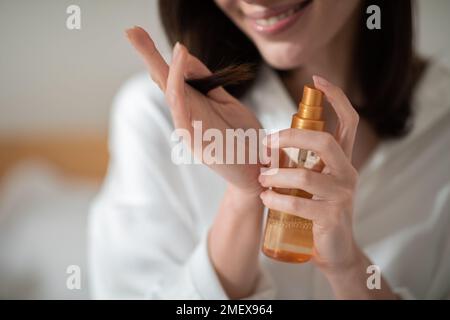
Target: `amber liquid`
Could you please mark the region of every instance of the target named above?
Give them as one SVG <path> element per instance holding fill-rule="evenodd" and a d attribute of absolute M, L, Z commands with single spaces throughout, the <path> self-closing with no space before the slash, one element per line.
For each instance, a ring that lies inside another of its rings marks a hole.
<path fill-rule="evenodd" d="M 266 226 L 262 251 L 266 256 L 280 261 L 294 263 L 301 263 L 306 262 L 311 259 L 312 255 L 313 244 L 312 221 L 287 213 L 274 210 L 269 210 Z M 321 171 L 323 168 L 323 164 L 319 157 L 312 152 L 307 150 L 301 150 L 293 148 L 286 148 L 280 155 L 280 167 L 284 168 L 301 167 L 307 168 L 316 171 Z M 312 198 L 312 195 L 303 190 L 291 189 L 274 188 L 275 192 L 306 198 Z"/>

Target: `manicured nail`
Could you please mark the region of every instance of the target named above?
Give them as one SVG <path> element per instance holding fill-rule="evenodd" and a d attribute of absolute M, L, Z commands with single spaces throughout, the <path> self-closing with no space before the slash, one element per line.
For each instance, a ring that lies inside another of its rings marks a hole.
<path fill-rule="evenodd" d="M 125 31 L 125 35 L 129 38 L 130 38 L 131 30 L 132 32 L 133 28 L 127 28 Z"/>
<path fill-rule="evenodd" d="M 176 43 L 173 50 L 173 59 L 176 60 L 178 58 L 180 50 L 180 46 L 179 42 L 176 42 Z"/>
<path fill-rule="evenodd" d="M 258 177 L 258 181 L 262 186 L 263 184 L 263 177 L 264 176 L 260 175 Z"/>
<path fill-rule="evenodd" d="M 260 170 L 260 174 L 262 174 L 267 171 L 271 169 L 268 167 L 261 167 Z"/>
<path fill-rule="evenodd" d="M 270 168 L 272 169 L 268 169 L 261 172 L 261 175 L 273 175 L 277 173 L 278 168 Z"/>
<path fill-rule="evenodd" d="M 328 86 L 330 83 L 326 80 L 323 78 L 319 76 L 315 76 L 317 75 L 313 76 L 314 81 L 315 81 L 319 84 L 323 86 Z"/>
<path fill-rule="evenodd" d="M 129 33 L 135 31 L 136 29 L 140 29 L 140 27 L 135 25 L 135 26 L 127 28 L 125 31 L 128 35 Z"/>

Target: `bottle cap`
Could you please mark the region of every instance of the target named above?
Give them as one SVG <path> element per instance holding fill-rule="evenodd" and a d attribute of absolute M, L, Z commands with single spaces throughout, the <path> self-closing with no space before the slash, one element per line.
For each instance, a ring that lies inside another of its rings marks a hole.
<path fill-rule="evenodd" d="M 305 85 L 303 91 L 303 95 L 301 103 L 307 106 L 316 107 L 321 107 L 322 105 L 323 93 L 319 90 L 307 85 Z"/>
<path fill-rule="evenodd" d="M 313 87 L 314 86 L 305 85 L 303 91 L 303 96 L 301 101 L 299 105 L 298 111 L 293 117 L 292 127 L 299 128 L 322 131 L 324 127 L 324 123 L 322 119 L 322 113 L 323 109 L 322 105 L 323 97 L 323 92 Z"/>

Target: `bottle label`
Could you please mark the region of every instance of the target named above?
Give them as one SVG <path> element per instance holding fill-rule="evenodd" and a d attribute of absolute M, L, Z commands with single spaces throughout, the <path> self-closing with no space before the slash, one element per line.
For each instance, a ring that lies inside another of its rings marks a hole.
<path fill-rule="evenodd" d="M 284 148 L 285 155 L 286 155 L 288 160 L 287 163 L 282 163 L 282 167 L 302 167 L 313 170 L 318 170 L 317 166 L 320 164 L 321 160 L 319 156 L 313 151 L 303 149 L 293 148 Z"/>
<path fill-rule="evenodd" d="M 307 254 L 312 254 L 313 240 L 313 236 L 312 232 L 313 224 L 311 220 L 306 219 L 287 213 L 274 210 L 269 210 L 266 228 L 264 246 L 265 248 L 276 251 L 282 250 L 287 252 Z M 284 148 L 280 158 L 281 160 L 280 167 L 285 168 L 304 168 L 316 171 L 321 171 L 323 167 L 323 163 L 318 155 L 313 151 L 295 148 Z M 313 195 L 303 190 L 299 189 L 274 188 L 275 192 L 305 198 L 312 198 Z"/>
<path fill-rule="evenodd" d="M 271 224 L 287 229 L 295 229 L 312 230 L 312 221 L 310 220 L 299 217 L 274 210 L 271 210 L 270 221 Z"/>

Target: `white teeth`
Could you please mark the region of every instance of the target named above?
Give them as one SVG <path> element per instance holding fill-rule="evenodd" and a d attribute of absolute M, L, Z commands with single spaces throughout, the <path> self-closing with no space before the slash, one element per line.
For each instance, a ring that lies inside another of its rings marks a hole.
<path fill-rule="evenodd" d="M 267 26 L 271 26 L 284 19 L 292 15 L 298 11 L 295 9 L 291 9 L 279 15 L 264 19 L 258 19 L 255 21 L 258 25 L 266 27 Z"/>

